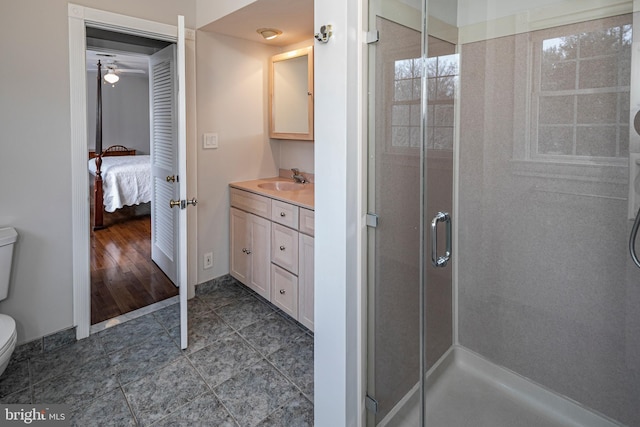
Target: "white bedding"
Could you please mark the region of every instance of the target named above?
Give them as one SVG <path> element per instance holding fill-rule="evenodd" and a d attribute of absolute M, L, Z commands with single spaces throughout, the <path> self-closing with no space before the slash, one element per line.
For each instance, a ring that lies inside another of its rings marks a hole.
<path fill-rule="evenodd" d="M 151 182 L 150 159 L 150 155 L 136 155 L 132 156 L 107 156 L 102 158 L 102 163 L 101 167 L 103 183 L 104 205 L 104 209 L 108 212 L 112 212 L 124 206 L 130 206 L 151 201 Z M 92 176 L 95 176 L 96 167 L 95 164 L 95 159 L 89 159 L 89 170 Z"/>

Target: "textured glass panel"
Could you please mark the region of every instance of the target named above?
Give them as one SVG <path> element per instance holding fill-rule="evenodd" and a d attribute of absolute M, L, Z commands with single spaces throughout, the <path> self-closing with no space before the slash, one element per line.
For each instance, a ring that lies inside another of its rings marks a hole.
<path fill-rule="evenodd" d="M 577 51 L 578 37 L 571 35 L 571 36 L 551 38 L 543 41 L 543 62 L 556 62 L 562 60 L 573 59 L 577 58 Z"/>
<path fill-rule="evenodd" d="M 579 89 L 592 88 L 598 88 L 613 87 L 617 86 L 618 76 L 618 63 L 612 60 L 608 57 L 580 61 L 579 82 Z"/>
<path fill-rule="evenodd" d="M 610 123 L 615 124 L 617 121 L 617 114 L 618 98 L 616 93 L 602 93 L 604 94 L 579 95 L 577 101 L 577 123 L 582 124 Z"/>
<path fill-rule="evenodd" d="M 618 156 L 624 158 L 629 158 L 629 130 L 628 126 L 620 126 L 618 130 L 619 134 L 619 149 Z"/>
<path fill-rule="evenodd" d="M 452 76 L 443 77 L 437 78 L 437 87 L 436 100 L 453 100 L 455 93 L 455 86 L 457 78 L 458 77 Z"/>
<path fill-rule="evenodd" d="M 547 127 L 543 126 L 539 128 L 538 143 L 538 153 L 542 154 L 563 155 L 569 155 L 573 154 L 573 127 L 557 127 L 559 126 Z"/>
<path fill-rule="evenodd" d="M 617 126 L 582 126 L 577 128 L 576 143 L 576 155 L 585 156 L 608 157 L 615 157 L 617 152 L 616 139 Z"/>
<path fill-rule="evenodd" d="M 411 105 L 394 105 L 392 108 L 392 125 L 396 126 L 399 125 L 405 125 L 403 126 L 409 125 L 410 121 L 410 115 Z"/>
<path fill-rule="evenodd" d="M 434 141 L 433 148 L 441 150 L 453 150 L 453 127 L 435 127 L 434 130 Z"/>
<path fill-rule="evenodd" d="M 406 59 L 400 60 L 395 61 L 395 80 L 409 79 L 413 77 L 413 59 Z"/>
<path fill-rule="evenodd" d="M 413 99 L 413 80 L 400 80 L 395 82 L 395 101 L 409 101 Z"/>
<path fill-rule="evenodd" d="M 409 131 L 409 127 L 401 126 L 392 126 L 392 145 L 395 147 L 409 147 L 409 139 L 410 135 Z"/>
<path fill-rule="evenodd" d="M 427 76 L 430 78 L 436 77 L 437 75 L 438 58 L 437 57 L 427 58 Z"/>
<path fill-rule="evenodd" d="M 450 104 L 442 104 L 438 105 L 435 105 L 435 123 L 434 121 L 435 126 L 448 126 L 452 127 L 454 122 L 454 106 Z"/>
<path fill-rule="evenodd" d="M 571 96 L 550 96 L 540 97 L 539 102 L 539 122 L 541 125 L 550 124 L 570 124 L 574 123 L 574 118 L 575 110 L 574 103 L 575 97 L 570 95 Z"/>
<path fill-rule="evenodd" d="M 575 89 L 576 83 L 576 70 L 577 64 L 575 61 L 565 62 L 557 62 L 550 60 L 545 60 L 542 65 L 541 88 L 544 91 L 564 90 Z"/>
<path fill-rule="evenodd" d="M 437 57 L 438 62 L 437 75 L 440 76 L 456 76 L 459 74 L 458 65 L 459 62 L 457 53 L 452 55 L 445 55 Z"/>

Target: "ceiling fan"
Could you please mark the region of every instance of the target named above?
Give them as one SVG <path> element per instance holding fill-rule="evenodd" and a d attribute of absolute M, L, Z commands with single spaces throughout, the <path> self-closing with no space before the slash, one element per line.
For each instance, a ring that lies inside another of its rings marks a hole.
<path fill-rule="evenodd" d="M 101 67 L 104 72 L 104 80 L 108 83 L 114 85 L 119 79 L 121 74 L 141 74 L 145 75 L 148 73 L 147 68 L 147 58 L 142 58 L 125 55 L 120 55 L 109 53 L 87 51 L 87 71 L 97 71 L 97 65 L 98 59 L 101 63 Z"/>

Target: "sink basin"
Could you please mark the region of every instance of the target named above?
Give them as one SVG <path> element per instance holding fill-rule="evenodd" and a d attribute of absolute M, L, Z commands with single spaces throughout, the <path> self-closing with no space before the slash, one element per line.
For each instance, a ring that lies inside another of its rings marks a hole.
<path fill-rule="evenodd" d="M 269 182 L 258 184 L 258 187 L 266 190 L 279 191 L 296 191 L 304 189 L 304 184 L 300 183 L 285 181 L 272 181 L 274 182 Z"/>

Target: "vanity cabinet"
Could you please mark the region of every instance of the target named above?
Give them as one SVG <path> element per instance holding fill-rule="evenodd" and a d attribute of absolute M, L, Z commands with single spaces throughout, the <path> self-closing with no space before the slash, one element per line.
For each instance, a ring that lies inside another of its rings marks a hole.
<path fill-rule="evenodd" d="M 314 292 L 313 269 L 314 244 L 313 231 L 314 211 L 289 203 L 231 187 L 230 244 L 231 260 L 230 271 L 231 275 L 311 330 L 313 330 L 313 298 Z"/>
<path fill-rule="evenodd" d="M 268 300 L 270 296 L 271 229 L 271 222 L 263 217 L 232 207 L 230 214 L 230 274 Z"/>
<path fill-rule="evenodd" d="M 299 261 L 298 284 L 299 289 L 298 300 L 298 321 L 311 330 L 314 331 L 314 237 L 300 233 L 299 236 Z"/>

